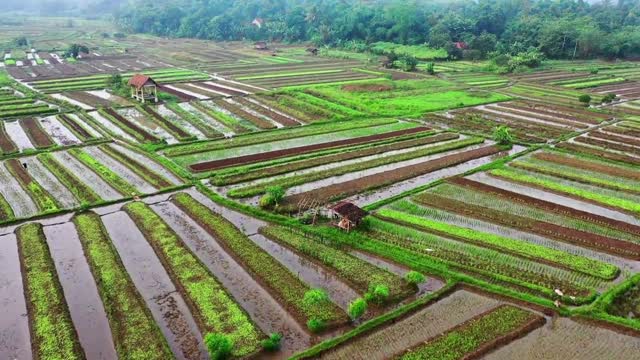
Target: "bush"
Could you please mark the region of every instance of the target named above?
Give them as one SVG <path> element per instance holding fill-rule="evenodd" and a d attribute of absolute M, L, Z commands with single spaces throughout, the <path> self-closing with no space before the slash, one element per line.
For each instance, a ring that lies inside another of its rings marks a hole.
<path fill-rule="evenodd" d="M 369 302 L 375 302 L 373 303 L 381 304 L 385 302 L 389 296 L 389 288 L 387 285 L 379 284 L 377 285 L 371 285 L 368 292 L 365 295 L 365 299 Z"/>
<path fill-rule="evenodd" d="M 273 333 L 268 337 L 270 338 L 262 340 L 261 344 L 264 350 L 271 352 L 273 352 L 279 350 L 281 345 L 282 335 L 278 333 Z"/>
<path fill-rule="evenodd" d="M 598 74 L 599 70 L 597 67 L 593 67 L 589 69 L 589 72 L 592 74 Z"/>
<path fill-rule="evenodd" d="M 432 62 L 428 62 L 426 66 L 426 72 L 431 75 L 435 75 L 435 64 Z"/>
<path fill-rule="evenodd" d="M 303 301 L 306 305 L 310 306 L 320 304 L 329 301 L 329 299 L 328 295 L 325 290 L 321 289 L 312 289 L 305 292 Z"/>
<path fill-rule="evenodd" d="M 508 145 L 512 143 L 513 141 L 513 137 L 511 134 L 510 129 L 506 126 L 502 125 L 495 128 L 493 135 L 493 138 L 498 144 L 503 145 Z"/>
<path fill-rule="evenodd" d="M 285 190 L 280 186 L 273 186 L 266 189 L 266 194 L 270 196 L 275 205 L 277 205 L 281 202 L 285 195 Z"/>
<path fill-rule="evenodd" d="M 230 338 L 223 334 L 209 333 L 205 336 L 204 340 L 211 359 L 214 360 L 223 360 L 229 358 L 231 354 L 233 346 L 233 342 Z"/>
<path fill-rule="evenodd" d="M 417 284 L 421 283 L 425 281 L 425 277 L 423 274 L 416 271 L 409 271 L 405 276 L 405 278 L 409 283 L 413 284 Z"/>
<path fill-rule="evenodd" d="M 578 100 L 586 106 L 588 106 L 591 101 L 591 96 L 587 94 L 583 94 L 578 97 Z"/>
<path fill-rule="evenodd" d="M 315 333 L 321 332 L 325 329 L 326 325 L 324 321 L 320 319 L 315 318 L 308 320 L 307 325 L 308 329 Z"/>
<path fill-rule="evenodd" d="M 614 101 L 617 97 L 616 95 L 612 93 L 608 93 L 602 97 L 602 103 L 610 103 Z"/>
<path fill-rule="evenodd" d="M 270 194 L 265 194 L 265 195 L 261 197 L 259 202 L 259 206 L 264 209 L 272 207 L 275 203 L 274 199 L 272 198 Z"/>
<path fill-rule="evenodd" d="M 367 308 L 367 304 L 366 300 L 362 298 L 358 298 L 353 301 L 349 304 L 348 313 L 351 319 L 355 320 L 361 317 L 366 312 Z"/>

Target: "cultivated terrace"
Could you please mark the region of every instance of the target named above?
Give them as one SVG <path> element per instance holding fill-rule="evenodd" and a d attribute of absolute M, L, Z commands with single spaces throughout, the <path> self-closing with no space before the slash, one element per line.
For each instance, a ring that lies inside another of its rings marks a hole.
<path fill-rule="evenodd" d="M 110 22 L 77 18 L 0 18 L 0 38 L 5 50 L 0 80 L 0 359 L 381 359 L 640 359 L 640 65 L 632 61 L 583 60 L 596 55 L 571 42 L 574 60 L 545 60 L 507 70 L 497 60 L 468 59 L 483 34 L 470 42 L 447 40 L 448 46 L 423 45 L 400 36 L 374 42 L 365 49 L 343 43 L 316 49 L 317 38 L 283 42 L 202 40 L 190 32 L 197 22 L 181 19 L 185 38 L 160 37 L 157 29 L 135 28 L 138 11 Z M 249 40 L 285 23 L 257 17 L 242 26 L 220 16 L 211 17 L 212 37 L 236 24 Z M 309 12 L 299 22 L 327 21 Z M 510 55 L 509 64 L 522 60 L 520 55 Z"/>

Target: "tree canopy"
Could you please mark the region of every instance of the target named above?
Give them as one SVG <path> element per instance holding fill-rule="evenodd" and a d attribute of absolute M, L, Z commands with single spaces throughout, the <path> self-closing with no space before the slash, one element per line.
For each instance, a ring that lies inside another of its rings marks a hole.
<path fill-rule="evenodd" d="M 580 0 L 457 0 L 450 2 L 415 0 L 362 1 L 358 0 L 167 0 L 154 2 L 135 0 L 115 14 L 116 23 L 130 32 L 141 32 L 170 37 L 190 37 L 215 40 L 275 40 L 291 42 L 312 41 L 318 45 L 343 46 L 355 43 L 369 44 L 380 41 L 411 45 L 425 44 L 470 57 L 484 57 L 494 52 L 514 55 L 536 49 L 549 58 L 587 58 L 600 57 L 619 58 L 640 55 L 640 0 L 620 0 L 615 4 L 608 0 L 593 4 Z"/>

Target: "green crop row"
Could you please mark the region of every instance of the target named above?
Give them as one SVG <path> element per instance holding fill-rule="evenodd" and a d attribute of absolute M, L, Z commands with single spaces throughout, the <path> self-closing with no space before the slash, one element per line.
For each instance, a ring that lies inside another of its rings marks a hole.
<path fill-rule="evenodd" d="M 56 160 L 51 153 L 42 153 L 37 156 L 38 159 L 45 167 L 50 172 L 68 189 L 81 204 L 93 204 L 102 200 L 98 194 L 89 186 L 79 179 L 70 171 Z"/>
<path fill-rule="evenodd" d="M 0 194 L 0 222 L 3 222 L 14 219 L 14 215 L 13 210 L 2 194 Z"/>
<path fill-rule="evenodd" d="M 559 289 L 582 298 L 593 293 L 588 286 L 593 284 L 583 285 L 575 272 L 558 271 L 542 273 L 538 263 L 525 259 L 519 259 L 514 256 L 495 250 L 452 241 L 442 237 L 423 232 L 404 226 L 384 221 L 377 218 L 368 218 L 371 240 L 377 243 L 376 247 L 380 246 L 397 247 L 407 256 L 423 256 L 457 270 L 474 274 L 482 279 L 484 277 L 516 286 L 547 298 L 557 298 L 552 289 Z M 573 300 L 567 297 L 565 300 L 572 304 Z M 380 257 L 386 254 L 376 252 Z"/>
<path fill-rule="evenodd" d="M 243 266 L 250 274 L 263 282 L 274 296 L 284 306 L 291 309 L 297 319 L 306 322 L 313 320 L 319 320 L 329 325 L 346 322 L 346 314 L 334 304 L 330 302 L 324 302 L 312 304 L 303 301 L 305 293 L 310 290 L 309 286 L 303 282 L 283 265 L 256 244 L 222 216 L 214 212 L 185 193 L 179 193 L 173 199 L 177 206 L 219 241 L 224 248 L 236 257 Z"/>
<path fill-rule="evenodd" d="M 501 169 L 490 170 L 490 174 L 499 177 L 504 178 L 508 180 L 540 187 L 557 192 L 582 198 L 589 200 L 595 201 L 602 204 L 634 213 L 640 213 L 640 204 L 634 201 L 620 198 L 616 198 L 591 191 L 581 189 L 571 186 L 565 185 L 555 181 L 551 181 L 538 176 L 532 176 L 520 171 L 510 168 L 501 168 Z"/>
<path fill-rule="evenodd" d="M 254 196 L 262 194 L 270 187 L 277 186 L 288 188 L 298 185 L 330 177 L 367 169 L 408 160 L 458 149 L 469 146 L 483 143 L 485 139 L 479 138 L 468 138 L 409 152 L 370 160 L 325 170 L 294 176 L 277 179 L 270 181 L 231 190 L 226 194 L 230 197 L 240 198 Z"/>
<path fill-rule="evenodd" d="M 113 171 L 103 164 L 99 162 L 86 152 L 78 148 L 68 149 L 68 153 L 78 160 L 99 176 L 101 178 L 108 184 L 121 194 L 126 197 L 137 194 L 138 190 L 134 186 L 130 184 Z"/>
<path fill-rule="evenodd" d="M 535 261 L 539 259 L 576 271 L 589 275 L 596 276 L 606 280 L 614 279 L 619 274 L 619 270 L 616 266 L 599 261 L 534 244 L 462 227 L 421 217 L 416 215 L 422 211 L 421 207 L 410 203 L 405 203 L 407 208 L 412 212 L 403 212 L 384 208 L 377 211 L 377 215 L 401 223 L 407 224 L 432 233 L 487 247 L 493 248 L 499 251 L 505 251 Z"/>
<path fill-rule="evenodd" d="M 223 140 L 185 145 L 167 149 L 164 154 L 171 157 L 180 156 L 209 151 L 219 150 L 234 147 L 239 147 L 282 140 L 317 135 L 333 133 L 346 130 L 352 130 L 371 127 L 381 125 L 396 123 L 396 119 L 367 119 L 365 120 L 357 120 L 340 123 L 328 123 L 292 128 L 262 132 L 247 135 L 228 140 Z"/>
<path fill-rule="evenodd" d="M 339 113 L 349 117 L 350 118 L 356 118 L 365 115 L 363 112 L 352 109 L 343 105 L 332 102 L 305 92 L 289 92 L 289 94 L 307 103 L 327 109 L 335 113 Z"/>
<path fill-rule="evenodd" d="M 205 121 L 179 106 L 179 104 L 175 103 L 167 103 L 166 107 L 175 113 L 180 117 L 186 121 L 190 123 L 200 131 L 208 138 L 215 138 L 220 137 L 223 135 L 214 129 L 208 124 Z"/>
<path fill-rule="evenodd" d="M 138 360 L 156 360 L 173 359 L 174 357 L 163 335 L 146 305 L 144 300 L 134 285 L 109 237 L 99 216 L 91 212 L 76 215 L 73 219 L 76 228 L 88 262 L 97 285 L 99 294 L 103 303 L 112 332 L 114 344 L 119 357 Z"/>
<path fill-rule="evenodd" d="M 626 80 L 620 77 L 615 78 L 604 79 L 598 80 L 593 80 L 589 81 L 579 82 L 568 84 L 562 86 L 575 89 L 581 89 L 595 87 L 608 84 L 618 83 Z"/>
<path fill-rule="evenodd" d="M 258 349 L 260 332 L 251 321 L 250 317 L 242 309 L 208 269 L 184 244 L 172 229 L 146 204 L 139 202 L 128 203 L 124 208 L 148 240 L 174 281 L 178 284 L 181 291 L 193 308 L 193 312 L 203 325 L 203 332 L 223 333 L 231 339 L 234 345 L 234 355 L 241 357 L 253 353 Z"/>
<path fill-rule="evenodd" d="M 628 191 L 633 193 L 640 194 L 640 182 L 633 181 L 621 177 L 611 176 L 598 172 L 590 171 L 582 169 L 577 169 L 559 164 L 542 161 L 535 159 L 527 159 L 522 161 L 518 161 L 511 164 L 513 167 L 569 180 L 615 190 Z"/>
<path fill-rule="evenodd" d="M 116 160 L 157 189 L 164 189 L 173 186 L 173 184 L 163 177 L 145 166 L 139 162 L 133 159 L 124 153 L 109 145 L 102 145 L 98 147 L 108 155 Z"/>
<path fill-rule="evenodd" d="M 40 211 L 45 213 L 54 212 L 59 209 L 57 201 L 37 182 L 33 179 L 30 176 L 18 161 L 14 159 L 11 159 L 4 163 L 6 167 L 24 190 L 34 202 Z M 24 174 L 19 174 L 18 172 L 22 172 Z M 25 175 L 27 176 L 20 176 Z"/>
<path fill-rule="evenodd" d="M 260 233 L 273 240 L 278 242 L 320 262 L 324 265 L 333 269 L 337 274 L 353 284 L 355 289 L 362 294 L 366 293 L 369 289 L 376 285 L 385 285 L 390 288 L 389 301 L 398 301 L 412 294 L 414 291 L 405 280 L 398 277 L 398 276 L 338 249 L 321 243 L 319 240 L 297 231 L 279 226 L 270 226 L 260 229 Z"/>
<path fill-rule="evenodd" d="M 8 117 L 12 117 L 32 115 L 42 115 L 56 113 L 58 112 L 58 109 L 53 108 L 46 105 L 34 105 L 28 108 L 15 110 L 5 111 L 0 111 L 0 118 Z"/>
<path fill-rule="evenodd" d="M 536 327 L 544 324 L 544 318 L 527 311 L 511 305 L 502 305 L 466 322 L 461 325 L 418 346 L 408 351 L 398 359 L 403 360 L 452 360 L 465 358 L 465 355 L 474 354 L 478 355 L 477 351 L 484 353 L 490 349 L 481 349 L 493 342 L 520 330 L 531 331 L 534 327 L 530 325 L 537 322 Z"/>
<path fill-rule="evenodd" d="M 238 77 L 237 80 L 241 81 L 246 80 L 269 79 L 273 78 L 288 77 L 308 75 L 314 75 L 329 74 L 343 72 L 346 70 L 340 69 L 333 69 L 331 70 L 312 70 L 308 71 L 286 72 L 280 72 L 270 73 L 258 75 L 254 75 Z"/>
<path fill-rule="evenodd" d="M 330 109 L 323 106 L 311 103 L 292 95 L 285 93 L 280 93 L 276 95 L 277 103 L 281 106 L 288 110 L 293 109 L 301 113 L 304 113 L 311 122 L 326 120 L 331 120 L 338 121 L 343 120 L 347 117 L 339 112 L 335 112 Z"/>
<path fill-rule="evenodd" d="M 24 290 L 29 310 L 28 312 L 32 337 L 34 357 L 40 359 L 84 359 L 84 354 L 79 343 L 77 334 L 70 316 L 62 288 L 59 281 L 55 266 L 47 245 L 45 236 L 40 223 L 31 223 L 20 227 L 16 231 L 21 258 L 23 264 Z"/>

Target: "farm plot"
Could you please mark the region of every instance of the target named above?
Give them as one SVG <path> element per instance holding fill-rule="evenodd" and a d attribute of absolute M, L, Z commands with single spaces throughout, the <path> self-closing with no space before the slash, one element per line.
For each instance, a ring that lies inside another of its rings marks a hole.
<path fill-rule="evenodd" d="M 556 146 L 559 148 L 574 151 L 594 157 L 598 157 L 615 162 L 626 163 L 636 165 L 640 164 L 640 143 L 637 138 L 639 129 L 637 121 L 622 121 L 571 139 Z"/>
<path fill-rule="evenodd" d="M 121 105 L 129 105 L 128 101 L 121 97 L 109 93 L 104 90 L 97 91 L 74 91 L 57 94 L 52 94 L 52 96 L 71 103 L 73 105 L 79 106 L 83 109 L 88 110 L 105 107 L 111 107 Z"/>
<path fill-rule="evenodd" d="M 321 359 L 387 359 L 391 358 L 414 359 L 442 359 L 445 354 L 455 354 L 460 358 L 466 356 L 480 356 L 534 330 L 545 322 L 543 316 L 509 305 L 500 305 L 499 301 L 464 290 L 459 290 L 398 321 L 365 334 L 322 354 Z M 458 338 L 459 344 L 448 338 Z"/>
<path fill-rule="evenodd" d="M 348 69 L 312 69 L 308 70 L 294 70 L 283 72 L 277 72 L 259 73 L 235 77 L 234 79 L 240 81 L 253 85 L 265 88 L 280 88 L 294 86 L 311 86 L 315 84 L 330 83 L 338 83 L 377 79 L 381 77 L 377 75 L 365 72 L 355 71 Z"/>
<path fill-rule="evenodd" d="M 29 82 L 29 85 L 35 89 L 45 93 L 54 93 L 75 91 L 88 90 L 99 90 L 107 87 L 107 83 L 111 75 L 109 74 L 96 75 L 46 80 L 38 80 Z M 205 80 L 209 78 L 207 75 L 196 71 L 173 68 L 166 69 L 142 71 L 143 74 L 153 77 L 154 80 L 161 84 L 199 80 Z M 126 80 L 131 77 L 135 73 L 125 73 L 122 77 Z"/>
<path fill-rule="evenodd" d="M 579 109 L 556 105 L 548 105 L 541 103 L 521 101 L 516 101 L 481 106 L 453 111 L 443 116 L 439 115 L 428 115 L 425 119 L 430 122 L 443 125 L 455 130 L 463 130 L 469 132 L 473 132 L 484 135 L 490 135 L 497 126 L 503 125 L 509 127 L 518 140 L 528 143 L 541 143 L 567 136 L 578 131 L 582 131 L 587 129 L 611 118 L 610 115 Z"/>
<path fill-rule="evenodd" d="M 44 115 L 56 113 L 60 110 L 59 109 L 45 102 L 29 96 L 25 96 L 11 89 L 5 89 L 0 94 L 0 118 L 5 119 L 9 119 L 21 117 Z"/>
<path fill-rule="evenodd" d="M 614 94 L 616 98 L 624 100 L 636 100 L 640 98 L 640 82 L 632 81 L 625 82 L 613 85 L 606 85 L 595 87 L 590 91 L 602 95 Z"/>
<path fill-rule="evenodd" d="M 453 81 L 459 82 L 472 87 L 477 88 L 495 88 L 502 87 L 508 84 L 509 80 L 508 78 L 489 73 L 476 73 L 456 72 L 452 72 L 447 74 L 446 78 Z"/>
<path fill-rule="evenodd" d="M 180 185 L 181 181 L 161 166 L 145 156 L 137 153 L 132 156 L 133 151 L 113 144 L 105 144 L 98 147 L 88 147 L 52 153 L 43 153 L 33 157 L 6 160 L 2 163 L 4 180 L 0 186 L 1 221 L 54 212 L 65 209 L 71 209 L 83 205 L 95 205 L 105 201 L 131 197 L 134 194 L 148 194 Z"/>
<path fill-rule="evenodd" d="M 515 85 L 497 90 L 500 93 L 529 100 L 538 101 L 549 104 L 565 106 L 583 107 L 583 104 L 578 101 L 580 96 L 586 94 L 586 92 L 565 88 L 529 83 L 517 83 Z M 592 103 L 597 104 L 601 103 L 602 99 L 601 95 L 591 93 Z"/>
<path fill-rule="evenodd" d="M 264 160 L 281 157 L 295 155 L 298 150 L 309 152 L 337 146 L 344 146 L 354 143 L 372 141 L 378 136 L 387 136 L 383 134 L 398 131 L 422 131 L 417 124 L 408 122 L 400 122 L 396 120 L 372 120 L 368 121 L 354 121 L 341 124 L 326 124 L 303 127 L 248 135 L 238 138 L 169 148 L 164 153 L 177 163 L 184 166 L 193 166 L 194 171 L 206 171 L 234 165 L 254 163 L 262 160 L 262 153 L 270 154 Z M 213 161 L 224 161 L 221 163 L 214 163 L 206 164 Z M 418 130 L 408 130 L 406 129 L 418 128 Z M 193 164 L 204 164 L 199 166 Z"/>
<path fill-rule="evenodd" d="M 317 118 L 326 118 L 332 115 L 341 115 L 345 117 L 356 116 L 361 113 L 379 116 L 419 118 L 427 112 L 502 101 L 510 99 L 503 95 L 482 91 L 470 91 L 459 89 L 459 85 L 451 82 L 439 79 L 426 79 L 424 80 L 400 80 L 396 81 L 388 80 L 354 84 L 318 86 L 307 89 L 302 93 L 295 93 L 291 91 L 277 92 L 270 96 L 275 99 L 282 98 L 282 105 L 295 109 L 304 109 L 315 110 Z"/>

